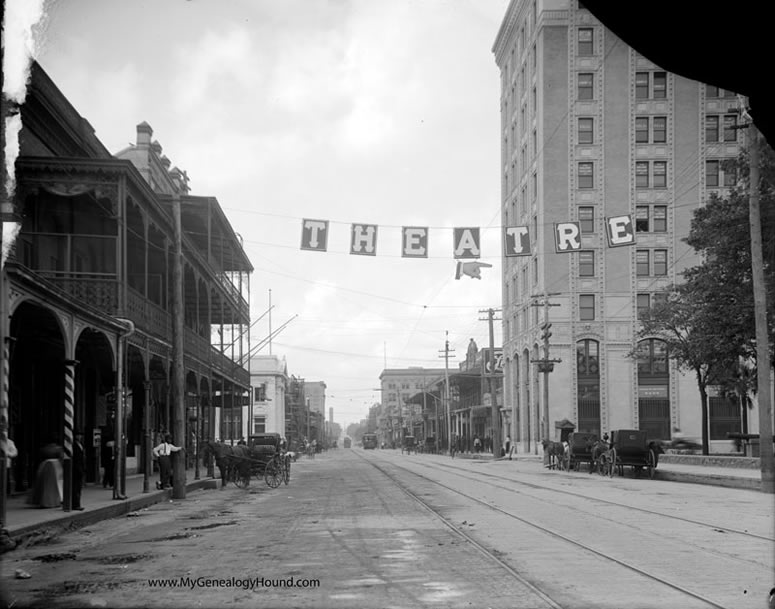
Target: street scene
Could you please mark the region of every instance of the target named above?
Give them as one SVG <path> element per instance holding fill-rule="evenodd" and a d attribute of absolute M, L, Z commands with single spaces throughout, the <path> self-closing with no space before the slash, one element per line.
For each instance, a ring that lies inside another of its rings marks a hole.
<path fill-rule="evenodd" d="M 9 0 L 0 3 L 3 30 L 0 131 L 0 609 L 50 607 L 549 607 L 775 609 L 775 438 L 773 360 L 775 337 L 775 100 L 760 67 L 772 57 L 769 13 L 750 0 L 732 8 L 715 0 L 681 13 L 666 0 L 638 7 L 602 0 L 165 0 Z"/>
<path fill-rule="evenodd" d="M 666 606 L 750 608 L 765 607 L 773 569 L 772 545 L 775 539 L 770 498 L 763 492 L 640 478 L 545 470 L 539 460 L 491 461 L 358 448 L 334 450 L 293 463 L 291 482 L 274 489 L 253 478 L 247 488 L 202 489 L 190 492 L 185 500 L 164 501 L 116 519 L 99 522 L 4 555 L 3 580 L 11 607 L 205 607 L 220 606 L 311 607 L 592 607 L 652 607 L 655 597 Z M 13 577 L 18 569 L 30 574 L 29 580 Z"/>

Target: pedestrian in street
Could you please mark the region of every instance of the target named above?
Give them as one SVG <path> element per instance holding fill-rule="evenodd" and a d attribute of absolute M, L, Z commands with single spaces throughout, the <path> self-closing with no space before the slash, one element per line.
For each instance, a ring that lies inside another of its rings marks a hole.
<path fill-rule="evenodd" d="M 481 451 L 481 441 L 477 434 L 474 437 L 474 448 L 476 453 L 480 453 Z"/>
<path fill-rule="evenodd" d="M 8 435 L 5 440 L 5 444 L 2 448 L 6 461 L 6 473 L 7 495 L 11 495 L 12 460 L 18 456 L 18 450 L 13 440 Z"/>
<path fill-rule="evenodd" d="M 85 457 L 83 443 L 83 434 L 79 432 L 75 435 L 73 446 L 72 464 L 71 505 L 73 510 L 81 511 L 84 509 L 81 505 L 81 495 L 82 491 L 85 467 Z"/>
<path fill-rule="evenodd" d="M 508 456 L 508 460 L 512 460 L 512 453 L 511 440 L 510 435 L 507 435 L 505 445 L 505 451 Z"/>
<path fill-rule="evenodd" d="M 153 449 L 153 456 L 159 459 L 160 476 L 160 480 L 157 484 L 157 489 L 165 489 L 172 487 L 172 469 L 171 454 L 183 450 L 183 447 L 179 447 L 172 444 L 172 435 L 166 434 L 163 441 Z"/>

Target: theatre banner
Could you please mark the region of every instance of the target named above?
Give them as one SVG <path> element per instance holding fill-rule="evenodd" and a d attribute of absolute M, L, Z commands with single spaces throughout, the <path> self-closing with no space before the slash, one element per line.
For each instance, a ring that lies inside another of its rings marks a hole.
<path fill-rule="evenodd" d="M 527 225 L 502 227 L 503 256 L 510 257 L 532 255 L 536 237 Z M 455 260 L 475 260 L 482 257 L 480 227 L 454 227 L 453 232 L 452 256 Z M 401 256 L 408 258 L 428 258 L 430 239 L 430 228 L 420 226 L 402 226 L 401 231 Z M 350 254 L 357 255 L 375 256 L 377 250 L 378 224 L 352 223 L 350 235 Z M 628 214 L 605 218 L 608 247 L 616 247 L 634 245 L 636 241 L 632 216 Z M 302 219 L 301 250 L 327 252 L 329 228 L 329 220 Z M 582 250 L 581 227 L 579 222 L 553 223 L 555 253 L 572 253 Z"/>

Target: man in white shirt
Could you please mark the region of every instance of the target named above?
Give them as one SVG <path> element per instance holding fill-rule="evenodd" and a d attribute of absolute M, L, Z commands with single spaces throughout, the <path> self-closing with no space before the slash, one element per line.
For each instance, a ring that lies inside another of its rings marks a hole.
<path fill-rule="evenodd" d="M 6 464 L 6 476 L 7 486 L 6 491 L 8 495 L 10 495 L 11 489 L 11 477 L 12 471 L 11 469 L 12 459 L 18 456 L 18 451 L 14 442 L 10 437 L 6 437 L 5 446 L 2 447 L 5 454 Z"/>
<path fill-rule="evenodd" d="M 180 451 L 184 448 L 172 445 L 172 438 L 170 434 L 165 434 L 163 441 L 152 450 L 154 457 L 159 458 L 160 480 L 157 484 L 157 489 L 165 489 L 172 487 L 172 471 L 171 454 Z"/>

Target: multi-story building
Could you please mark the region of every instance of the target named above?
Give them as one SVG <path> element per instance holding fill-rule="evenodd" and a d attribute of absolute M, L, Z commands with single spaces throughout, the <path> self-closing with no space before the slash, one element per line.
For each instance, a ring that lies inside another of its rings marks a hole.
<path fill-rule="evenodd" d="M 293 450 L 298 450 L 302 445 L 304 439 L 309 437 L 311 427 L 308 406 L 307 408 L 304 388 L 305 384 L 304 379 L 291 375 L 287 380 L 285 392 L 285 429 L 289 447 Z"/>
<path fill-rule="evenodd" d="M 137 143 L 114 157 L 97 138 L 86 119 L 81 117 L 37 63 L 32 66 L 27 97 L 21 108 L 20 153 L 16 162 L 15 207 L 21 226 L 4 270 L 7 294 L 3 319 L 10 349 L 9 376 L 9 432 L 19 448 L 14 477 L 19 491 L 32 483 L 40 447 L 51 439 L 67 447 L 74 433 L 83 432 L 86 451 L 86 481 L 93 482 L 99 477 L 100 444 L 123 428 L 127 470 L 147 465 L 151 442 L 161 431 L 173 431 L 173 421 L 184 418 L 184 436 L 173 439 L 192 447 L 197 438 L 240 436 L 242 408 L 251 385 L 244 362 L 248 344 L 250 263 L 216 198 L 191 196 L 185 172 L 171 167 L 147 124 L 137 125 Z M 177 336 L 183 345 L 181 354 L 174 353 Z"/>
<path fill-rule="evenodd" d="M 518 254 L 503 251 L 503 340 L 505 364 L 505 398 L 512 411 L 512 437 L 520 451 L 533 451 L 546 432 L 554 439 L 556 422 L 568 418 L 578 429 L 600 433 L 617 428 L 645 428 L 652 437 L 668 439 L 675 428 L 697 437 L 701 436 L 700 397 L 693 378 L 682 375 L 667 356 L 665 344 L 656 336 L 638 340 L 639 318 L 698 259 L 683 239 L 688 234 L 693 212 L 712 194 L 734 184 L 737 177 L 724 170 L 723 160 L 738 156 L 742 138 L 736 127 L 738 102 L 734 94 L 665 71 L 629 47 L 598 22 L 578 0 L 511 0 L 492 49 L 501 74 L 502 226 L 526 228 L 531 244 Z M 738 407 L 717 396 L 710 403 L 712 449 L 726 448 L 725 431 L 740 428 Z M 549 377 L 548 422 L 544 414 L 543 376 L 535 362 L 540 359 L 559 359 Z M 633 238 L 616 248 L 606 220 L 615 218 Z M 556 224 L 574 223 L 578 247 L 564 248 Z M 551 323 L 550 356 L 546 357 L 541 336 L 545 322 Z"/>
<path fill-rule="evenodd" d="M 304 385 L 304 390 L 308 405 L 312 412 L 318 413 L 325 421 L 326 385 L 324 381 L 305 381 Z"/>
<path fill-rule="evenodd" d="M 431 389 L 438 380 L 444 378 L 445 369 L 431 369 L 419 367 L 409 367 L 401 369 L 384 369 L 380 375 L 381 403 L 375 424 L 380 443 L 384 442 L 388 446 L 400 446 L 403 430 L 413 430 L 415 423 L 419 423 L 423 418 L 423 413 L 416 409 L 417 402 L 412 397 L 419 393 L 425 393 L 432 394 Z M 436 427 L 432 427 L 432 436 L 436 433 Z M 403 435 L 410 435 L 408 431 Z"/>
<path fill-rule="evenodd" d="M 251 425 L 251 434 L 269 432 L 279 433 L 286 437 L 286 388 L 288 381 L 287 365 L 285 359 L 274 355 L 255 355 L 250 358 L 250 374 L 252 390 Z"/>

